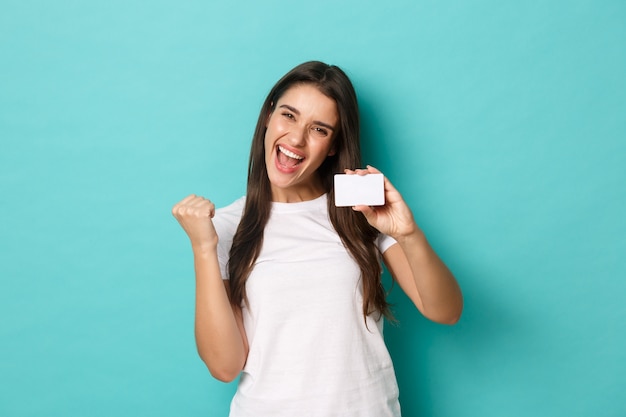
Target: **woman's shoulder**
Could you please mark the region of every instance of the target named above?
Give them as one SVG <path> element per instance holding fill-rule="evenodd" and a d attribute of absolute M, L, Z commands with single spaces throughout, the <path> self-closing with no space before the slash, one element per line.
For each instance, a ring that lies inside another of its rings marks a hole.
<path fill-rule="evenodd" d="M 242 196 L 231 203 L 225 206 L 216 209 L 216 214 L 241 214 L 243 210 L 245 203 L 246 197 Z"/>
<path fill-rule="evenodd" d="M 239 198 L 231 203 L 223 207 L 216 209 L 215 214 L 213 221 L 217 228 L 236 229 L 240 221 L 243 210 L 245 203 L 245 196 Z"/>

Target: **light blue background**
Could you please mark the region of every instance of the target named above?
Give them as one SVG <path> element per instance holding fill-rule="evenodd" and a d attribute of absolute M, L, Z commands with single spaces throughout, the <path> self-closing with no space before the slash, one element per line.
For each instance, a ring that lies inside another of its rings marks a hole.
<path fill-rule="evenodd" d="M 622 1 L 405 1 L 229 2 L 181 1 L 105 2 L 2 0 L 0 18 L 0 416 L 225 416 L 235 385 L 213 381 L 197 356 L 193 338 L 194 287 L 191 252 L 185 235 L 170 214 L 171 205 L 190 192 L 203 194 L 223 206 L 244 193 L 249 142 L 263 97 L 280 75 L 303 60 L 318 59 L 342 66 L 354 80 L 362 108 L 366 161 L 383 170 L 402 192 L 432 243 L 457 276 L 467 300 L 463 318 L 454 328 L 432 324 L 420 317 L 397 287 L 390 293 L 400 325 L 387 328 L 387 339 L 397 369 L 405 417 L 625 416 L 626 381 L 626 220 L 626 3 Z"/>

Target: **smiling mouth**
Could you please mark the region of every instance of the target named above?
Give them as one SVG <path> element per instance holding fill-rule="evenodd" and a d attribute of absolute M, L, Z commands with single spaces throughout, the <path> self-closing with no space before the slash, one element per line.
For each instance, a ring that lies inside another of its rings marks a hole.
<path fill-rule="evenodd" d="M 277 158 L 279 163 L 283 166 L 289 168 L 294 168 L 301 163 L 305 158 L 292 152 L 278 144 L 277 149 Z"/>

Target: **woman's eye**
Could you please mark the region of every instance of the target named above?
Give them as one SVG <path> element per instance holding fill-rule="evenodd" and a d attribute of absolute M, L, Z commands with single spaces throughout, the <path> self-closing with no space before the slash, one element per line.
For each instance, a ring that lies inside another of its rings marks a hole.
<path fill-rule="evenodd" d="M 313 129 L 315 133 L 321 136 L 326 136 L 328 135 L 328 131 L 326 129 L 318 127 L 314 127 Z"/>
<path fill-rule="evenodd" d="M 282 113 L 284 117 L 285 117 L 289 119 L 294 119 L 294 118 L 293 114 L 289 113 L 290 112 L 286 112 Z"/>

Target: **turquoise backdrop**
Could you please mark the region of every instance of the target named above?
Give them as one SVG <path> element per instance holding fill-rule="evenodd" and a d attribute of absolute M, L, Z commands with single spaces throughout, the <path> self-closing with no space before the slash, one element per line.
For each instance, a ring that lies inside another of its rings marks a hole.
<path fill-rule="evenodd" d="M 623 0 L 473 1 L 233 1 L 81 1 L 2 0 L 0 22 L 0 416 L 225 416 L 235 385 L 213 381 L 196 354 L 193 336 L 194 283 L 191 253 L 186 237 L 169 212 L 173 204 L 189 193 L 203 194 L 223 206 L 244 193 L 249 142 L 263 97 L 282 74 L 303 60 L 317 59 L 340 65 L 354 79 L 362 109 L 366 161 L 380 168 L 404 194 L 423 230 L 459 279 L 467 302 L 461 322 L 450 328 L 425 321 L 396 286 L 390 293 L 400 325 L 386 327 L 388 344 L 396 366 L 405 417 L 626 416 L 626 356 L 626 4 Z"/>

